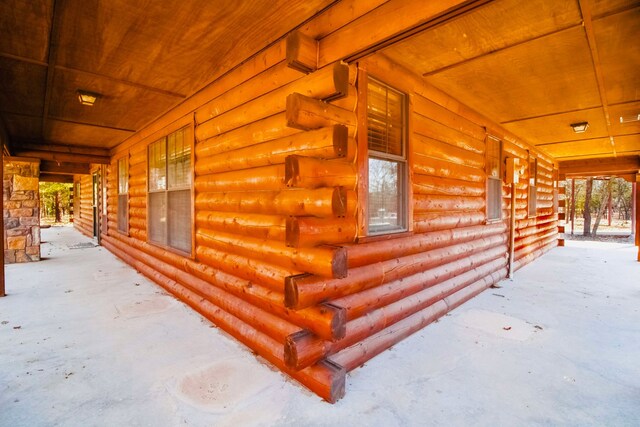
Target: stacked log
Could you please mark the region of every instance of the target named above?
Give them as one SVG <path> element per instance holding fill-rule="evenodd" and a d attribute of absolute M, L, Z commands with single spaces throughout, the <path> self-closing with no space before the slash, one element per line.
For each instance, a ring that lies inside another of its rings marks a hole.
<path fill-rule="evenodd" d="M 89 237 L 94 237 L 93 226 L 93 177 L 91 174 L 85 175 L 76 176 L 75 183 L 80 182 L 80 196 L 74 197 L 74 202 L 78 204 L 74 209 L 74 227 L 83 234 Z"/>
<path fill-rule="evenodd" d="M 112 163 L 107 176 L 109 231 L 104 238 L 105 246 L 286 373 L 332 403 L 344 394 L 345 374 L 388 347 L 430 323 L 507 275 L 511 186 L 503 186 L 503 220 L 488 222 L 486 215 L 485 139 L 494 125 L 425 84 L 423 80 L 377 56 L 360 62 L 361 69 L 340 62 L 317 69 L 316 40 L 294 33 L 287 42 L 288 52 L 274 46 L 214 84 L 221 86 L 198 108 L 179 120 L 192 124 L 195 136 L 193 193 L 193 250 L 189 257 L 147 242 L 147 144 L 162 136 L 154 133 L 127 147 L 129 151 L 129 234 L 113 232 L 117 229 L 117 164 Z M 409 146 L 411 221 L 408 233 L 371 239 L 359 235 L 360 222 L 358 150 L 356 141 L 366 141 L 366 105 L 358 103 L 363 92 L 356 87 L 369 73 L 410 95 Z M 528 216 L 526 173 L 515 187 L 515 268 L 519 268 L 553 246 L 557 216 L 553 211 L 553 163 L 539 156 L 537 215 Z M 528 160 L 527 146 L 509 134 L 501 136 L 505 155 Z"/>

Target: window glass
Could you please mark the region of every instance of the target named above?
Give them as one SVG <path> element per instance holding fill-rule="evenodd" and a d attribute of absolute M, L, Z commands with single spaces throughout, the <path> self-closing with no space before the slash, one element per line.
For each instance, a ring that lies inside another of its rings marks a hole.
<path fill-rule="evenodd" d="M 149 191 L 160 190 L 166 190 L 166 139 L 164 138 L 150 145 L 148 149 L 149 165 Z"/>
<path fill-rule="evenodd" d="M 190 254 L 192 246 L 192 216 L 191 177 L 192 173 L 191 160 L 191 142 L 188 137 L 190 128 L 185 127 L 150 145 L 148 150 L 149 162 L 149 199 L 148 214 L 149 240 Z"/>
<path fill-rule="evenodd" d="M 493 220 L 500 219 L 502 216 L 502 152 L 501 141 L 492 137 L 488 137 L 486 147 L 486 159 L 487 165 L 486 169 L 487 177 L 487 220 Z"/>
<path fill-rule="evenodd" d="M 127 158 L 122 158 L 117 161 L 118 175 L 118 196 L 117 219 L 117 227 L 120 232 L 128 232 L 128 163 Z"/>

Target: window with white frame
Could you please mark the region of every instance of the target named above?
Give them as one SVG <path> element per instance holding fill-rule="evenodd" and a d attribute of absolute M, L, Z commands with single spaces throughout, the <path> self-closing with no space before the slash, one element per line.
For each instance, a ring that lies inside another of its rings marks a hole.
<path fill-rule="evenodd" d="M 367 88 L 368 174 L 368 213 L 367 218 L 368 234 L 373 235 L 403 231 L 407 230 L 407 192 L 408 180 L 407 176 L 406 143 L 406 95 L 374 79 L 369 78 Z"/>
<path fill-rule="evenodd" d="M 128 183 L 129 179 L 128 164 L 127 156 L 122 158 L 117 161 L 118 196 L 117 217 L 117 228 L 119 232 L 128 233 Z"/>
<path fill-rule="evenodd" d="M 537 212 L 537 159 L 530 157 L 529 162 L 529 181 L 528 204 L 528 216 L 536 216 Z"/>
<path fill-rule="evenodd" d="M 486 146 L 486 163 L 487 185 L 486 201 L 487 209 L 487 220 L 498 220 L 502 218 L 502 141 L 494 137 L 488 136 Z"/>
<path fill-rule="evenodd" d="M 148 189 L 149 193 L 148 210 L 148 239 L 152 242 L 173 248 L 186 253 L 191 253 L 192 246 L 191 179 L 192 172 L 191 161 L 191 145 L 189 127 L 187 126 L 153 143 L 148 146 Z"/>

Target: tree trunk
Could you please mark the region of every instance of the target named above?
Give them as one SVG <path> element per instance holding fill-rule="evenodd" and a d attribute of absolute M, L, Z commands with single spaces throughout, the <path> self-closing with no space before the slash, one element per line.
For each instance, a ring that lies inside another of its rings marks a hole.
<path fill-rule="evenodd" d="M 591 236 L 591 218 L 590 205 L 592 195 L 593 179 L 589 177 L 586 182 L 586 192 L 583 215 L 584 219 L 583 236 Z"/>
<path fill-rule="evenodd" d="M 593 229 L 593 236 L 596 236 L 599 225 L 603 215 L 606 209 L 610 206 L 612 194 L 612 182 L 610 179 L 600 192 L 602 193 L 600 199 L 601 203 L 597 212 L 595 221 Z"/>
<path fill-rule="evenodd" d="M 55 221 L 57 223 L 61 222 L 60 198 L 60 192 L 56 192 L 55 195 L 54 203 Z"/>

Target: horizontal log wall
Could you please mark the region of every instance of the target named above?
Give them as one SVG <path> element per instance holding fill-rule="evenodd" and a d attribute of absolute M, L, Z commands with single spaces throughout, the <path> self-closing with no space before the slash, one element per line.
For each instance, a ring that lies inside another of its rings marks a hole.
<path fill-rule="evenodd" d="M 87 175 L 78 175 L 74 176 L 74 191 L 76 191 L 77 183 L 80 183 L 80 194 L 74 194 L 74 227 L 83 234 L 89 237 L 94 237 L 93 212 L 93 174 Z M 92 169 L 92 173 L 96 170 Z"/>
<path fill-rule="evenodd" d="M 348 371 L 361 365 L 376 354 L 423 327 L 506 276 L 508 272 L 508 245 L 511 186 L 503 185 L 502 220 L 487 222 L 486 210 L 485 141 L 490 133 L 502 139 L 505 157 L 518 157 L 522 164 L 528 164 L 529 151 L 538 158 L 537 215 L 529 217 L 527 208 L 528 172 L 526 168 L 516 188 L 517 194 L 515 241 L 515 269 L 520 267 L 555 245 L 557 216 L 552 211 L 552 162 L 494 124 L 467 109 L 378 54 L 360 62 L 358 81 L 363 82 L 370 75 L 408 94 L 410 99 L 409 136 L 409 157 L 411 190 L 412 234 L 388 239 L 351 243 L 349 238 L 336 239 L 331 243 L 346 246 L 350 268 L 346 278 L 329 278 L 306 274 L 288 277 L 285 287 L 285 305 L 295 310 L 308 309 L 327 302 L 346 311 L 345 337 L 328 341 L 306 330 L 288 337 L 285 349 L 285 362 L 292 368 L 301 369 L 323 360 L 330 360 L 341 365 Z M 298 217 L 287 222 L 288 242 L 297 246 L 319 244 L 324 241 L 318 237 L 330 229 L 306 219 Z M 297 182 L 312 182 L 348 175 L 334 167 L 330 172 L 311 163 Z M 303 169 L 301 162 L 290 167 Z M 304 123 L 313 123 L 313 119 L 306 117 Z"/>
<path fill-rule="evenodd" d="M 346 334 L 346 310 L 327 303 L 294 311 L 284 305 L 285 278 L 305 273 L 332 279 L 346 277 L 348 267 L 346 250 L 333 243 L 355 240 L 355 115 L 355 68 L 342 63 L 335 63 L 308 74 L 289 68 L 281 45 L 276 44 L 221 80 L 220 87 L 226 87 L 201 106 L 178 121 L 194 125 L 194 250 L 189 258 L 148 242 L 147 229 L 147 145 L 170 132 L 159 131 L 117 150 L 106 170 L 108 228 L 102 236 L 104 246 L 171 292 L 265 358 L 329 401 L 336 401 L 344 392 L 345 370 L 327 360 L 318 360 L 301 370 L 288 367 L 283 359 L 287 338 L 306 331 L 329 342 L 341 338 Z M 123 234 L 117 230 L 117 162 L 123 155 L 129 158 L 129 232 Z M 331 230 L 336 223 L 341 225 L 339 233 L 328 232 L 323 239 L 309 239 L 308 229 Z M 295 220 L 301 239 L 295 240 L 290 222 Z M 318 179 L 318 175 L 333 171 L 339 172 L 330 178 Z M 321 110 L 329 104 L 332 108 L 330 114 Z M 300 102 L 291 107 L 291 98 Z M 81 178 L 90 184 L 90 176 Z"/>
<path fill-rule="evenodd" d="M 286 373 L 332 403 L 344 394 L 345 373 L 431 322 L 507 275 L 508 229 L 510 186 L 503 186 L 503 221 L 486 222 L 485 142 L 487 130 L 504 141 L 505 155 L 528 161 L 528 145 L 379 55 L 356 64 L 326 63 L 326 45 L 316 41 L 375 9 L 380 2 L 341 2 L 304 26 L 305 34 L 293 34 L 255 55 L 116 149 L 107 170 L 108 226 L 103 245 Z M 358 119 L 366 105 L 358 105 L 358 81 L 368 73 L 410 95 L 409 135 L 412 233 L 398 238 L 357 243 L 359 182 L 357 158 Z M 193 125 L 194 248 L 190 258 L 147 242 L 147 145 L 170 132 L 161 131 L 179 122 Z M 550 211 L 552 163 L 539 153 L 538 216 L 527 216 L 527 170 L 517 187 L 516 269 L 543 253 L 554 245 L 555 215 Z M 129 233 L 117 233 L 117 158 L 129 156 Z M 91 175 L 83 177 L 82 199 L 91 195 Z M 93 213 L 80 201 L 80 218 L 86 221 Z M 86 222 L 79 221 L 75 226 L 85 230 Z"/>

